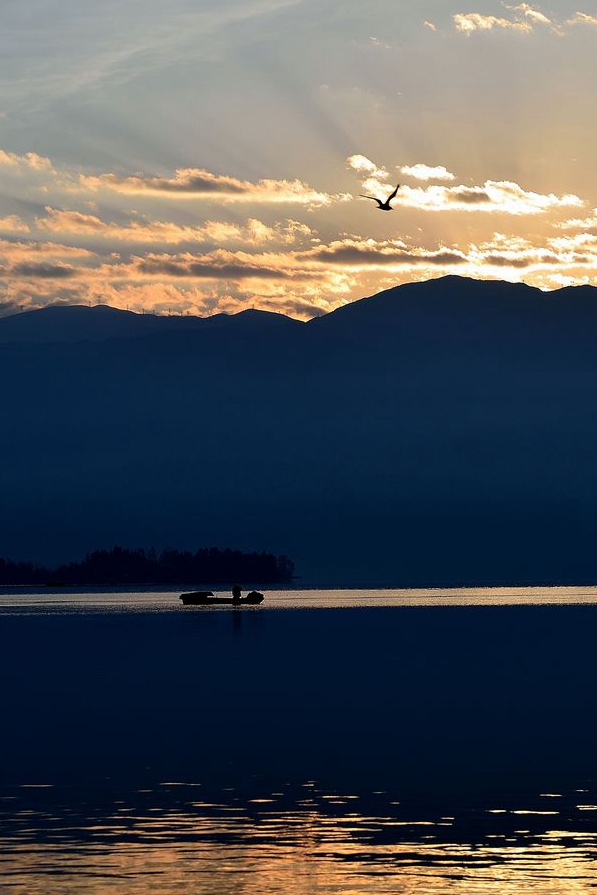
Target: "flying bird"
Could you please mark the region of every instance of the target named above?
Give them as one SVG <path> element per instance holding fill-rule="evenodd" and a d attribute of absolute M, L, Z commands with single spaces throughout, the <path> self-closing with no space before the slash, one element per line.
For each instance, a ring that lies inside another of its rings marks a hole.
<path fill-rule="evenodd" d="M 395 197 L 401 184 L 398 184 L 394 191 L 391 194 L 385 201 L 383 201 L 376 197 L 359 194 L 362 198 L 367 198 L 377 202 L 379 210 L 389 211 L 393 210 L 390 203 Z"/>

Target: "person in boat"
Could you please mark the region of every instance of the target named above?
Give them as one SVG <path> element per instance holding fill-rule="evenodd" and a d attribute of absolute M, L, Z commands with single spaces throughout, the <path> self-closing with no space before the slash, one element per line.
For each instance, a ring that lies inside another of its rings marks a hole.
<path fill-rule="evenodd" d="M 232 599 L 235 604 L 241 601 L 241 597 L 242 589 L 237 583 L 232 586 Z"/>

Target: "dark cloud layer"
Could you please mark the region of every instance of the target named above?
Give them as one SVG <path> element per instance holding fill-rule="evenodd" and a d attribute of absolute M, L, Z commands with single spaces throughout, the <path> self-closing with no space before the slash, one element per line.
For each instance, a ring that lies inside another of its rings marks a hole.
<path fill-rule="evenodd" d="M 10 271 L 11 275 L 16 276 L 50 279 L 63 279 L 73 277 L 77 275 L 77 268 L 64 265 L 47 263 L 22 263 L 14 266 Z"/>

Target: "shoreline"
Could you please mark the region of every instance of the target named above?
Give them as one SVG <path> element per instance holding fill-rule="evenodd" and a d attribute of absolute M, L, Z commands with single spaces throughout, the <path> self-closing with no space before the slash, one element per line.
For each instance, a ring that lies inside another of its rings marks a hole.
<path fill-rule="evenodd" d="M 515 582 L 480 584 L 460 583 L 436 584 L 342 583 L 336 584 L 322 583 L 281 583 L 265 584 L 261 582 L 249 582 L 243 585 L 243 591 L 259 588 L 265 591 L 288 592 L 323 591 L 364 591 L 431 592 L 435 593 L 449 591 L 472 593 L 506 590 L 562 590 L 566 589 L 597 588 L 597 581 L 584 581 L 580 580 L 551 583 L 541 582 L 537 583 Z M 0 593 L 63 593 L 67 594 L 80 593 L 169 593 L 208 589 L 220 592 L 230 592 L 230 587 L 227 583 L 217 582 L 189 582 L 183 583 L 134 583 L 112 584 L 0 584 Z"/>

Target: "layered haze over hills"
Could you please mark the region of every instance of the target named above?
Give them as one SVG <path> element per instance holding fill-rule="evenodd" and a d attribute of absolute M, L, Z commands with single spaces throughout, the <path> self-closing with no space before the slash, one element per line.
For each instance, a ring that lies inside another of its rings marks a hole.
<path fill-rule="evenodd" d="M 290 555 L 305 580 L 331 583 L 450 584 L 596 581 L 597 563 L 594 535 L 597 512 L 597 409 L 597 288 L 585 286 L 545 293 L 526 285 L 450 277 L 396 287 L 305 323 L 262 311 L 207 318 L 140 315 L 108 308 L 52 307 L 0 319 L 0 374 L 3 387 L 0 554 L 54 564 L 85 551 L 89 544 L 193 548 L 217 543 Z"/>

